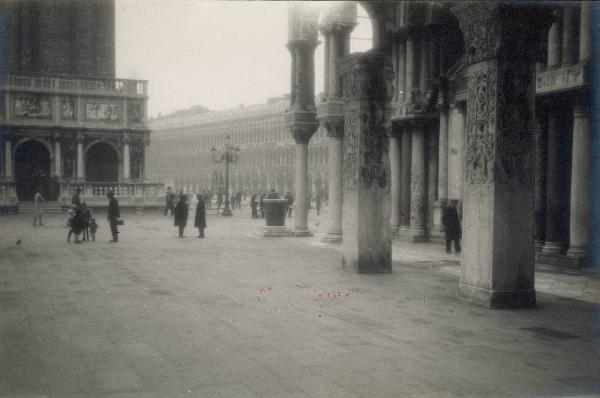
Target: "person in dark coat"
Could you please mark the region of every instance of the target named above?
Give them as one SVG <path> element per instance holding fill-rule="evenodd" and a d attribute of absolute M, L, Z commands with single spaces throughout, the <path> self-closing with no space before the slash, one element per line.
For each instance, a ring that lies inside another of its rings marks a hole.
<path fill-rule="evenodd" d="M 195 218 L 194 222 L 194 226 L 199 229 L 199 234 L 198 238 L 204 238 L 204 230 L 206 227 L 206 204 L 203 196 L 199 194 L 197 196 L 198 202 L 196 208 Z"/>
<path fill-rule="evenodd" d="M 257 207 L 257 195 L 256 193 L 251 196 L 250 203 L 252 219 L 254 219 L 258 218 Z"/>
<path fill-rule="evenodd" d="M 179 229 L 179 239 L 184 237 L 183 233 L 186 226 L 189 212 L 189 208 L 187 204 L 186 196 L 181 192 L 179 195 L 177 203 L 174 210 L 174 226 L 177 226 Z"/>
<path fill-rule="evenodd" d="M 107 192 L 107 196 L 109 199 L 109 203 L 108 207 L 107 220 L 109 223 L 113 239 L 108 242 L 113 243 L 118 242 L 118 233 L 119 235 L 118 226 L 118 222 L 120 218 L 120 213 L 118 201 L 114 196 L 112 189 Z"/>
<path fill-rule="evenodd" d="M 175 195 L 172 191 L 172 190 L 171 186 L 167 188 L 166 199 L 166 203 L 164 212 L 164 216 L 166 216 L 167 215 L 170 210 L 171 214 L 173 213 L 175 199 Z"/>
<path fill-rule="evenodd" d="M 320 191 L 317 191 L 316 195 L 315 196 L 315 203 L 316 211 L 317 215 L 320 215 L 321 202 L 322 200 Z"/>
<path fill-rule="evenodd" d="M 84 222 L 81 207 L 76 205 L 72 205 L 74 212 L 73 216 L 70 223 L 70 228 L 68 233 L 67 242 L 70 242 L 71 235 L 74 235 L 74 243 L 81 243 L 79 236 L 84 228 Z"/>
<path fill-rule="evenodd" d="M 446 252 L 451 254 L 451 245 L 454 240 L 455 253 L 460 253 L 461 251 L 460 238 L 461 240 L 461 227 L 457 209 L 456 206 L 457 202 L 454 200 L 449 203 L 449 204 L 444 211 L 443 215 L 442 220 L 445 230 Z"/>
<path fill-rule="evenodd" d="M 86 202 L 82 202 L 81 210 L 82 214 L 83 226 L 83 236 L 82 241 L 90 241 L 89 230 L 90 223 L 92 216 L 90 209 L 87 206 Z"/>

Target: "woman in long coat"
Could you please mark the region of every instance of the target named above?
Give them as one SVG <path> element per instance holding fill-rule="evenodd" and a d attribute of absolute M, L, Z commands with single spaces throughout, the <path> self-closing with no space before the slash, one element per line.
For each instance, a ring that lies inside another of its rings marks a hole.
<path fill-rule="evenodd" d="M 186 226 L 188 217 L 189 209 L 187 204 L 185 195 L 181 192 L 174 210 L 174 226 L 179 226 L 179 238 L 184 238 L 183 231 Z"/>
<path fill-rule="evenodd" d="M 199 229 L 199 234 L 198 238 L 204 238 L 204 230 L 206 227 L 206 204 L 203 196 L 199 194 L 197 196 L 198 201 L 196 207 L 196 211 L 195 215 L 194 226 Z"/>

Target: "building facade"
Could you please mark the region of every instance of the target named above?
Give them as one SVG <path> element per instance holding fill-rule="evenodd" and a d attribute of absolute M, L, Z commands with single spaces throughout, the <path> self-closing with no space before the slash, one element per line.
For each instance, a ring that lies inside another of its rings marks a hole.
<path fill-rule="evenodd" d="M 211 147 L 222 151 L 225 137 L 230 136 L 231 144 L 240 148 L 238 161 L 230 165 L 230 190 L 247 194 L 269 192 L 274 189 L 281 194 L 294 191 L 295 152 L 293 139 L 287 130 L 284 113 L 289 104 L 289 97 L 270 98 L 265 104 L 245 106 L 219 111 L 210 111 L 201 107 L 194 107 L 150 120 L 149 126 L 152 131 L 152 141 L 149 148 L 148 175 L 152 181 L 162 181 L 176 189 L 194 192 L 217 191 L 216 183 L 221 179 L 215 177 L 215 173 L 225 176 L 224 165 L 215 163 L 211 155 Z M 328 154 L 324 128 L 316 136 L 309 149 L 309 179 L 311 196 L 318 191 L 326 194 L 328 185 Z"/>
<path fill-rule="evenodd" d="M 45 1 L 7 2 L 2 7 L 4 38 L 0 119 L 0 131 L 2 151 L 2 207 L 12 210 L 18 203 L 32 200 L 35 190 L 41 187 L 46 198 L 68 206 L 75 187 L 83 188 L 82 194 L 90 206 L 106 206 L 105 193 L 112 189 L 124 206 L 144 207 L 154 205 L 161 188 L 159 184 L 145 183 L 146 149 L 149 143 L 149 130 L 146 123 L 147 96 L 147 81 L 121 79 L 115 78 L 115 33 L 114 0 L 92 0 L 84 2 L 61 0 Z"/>

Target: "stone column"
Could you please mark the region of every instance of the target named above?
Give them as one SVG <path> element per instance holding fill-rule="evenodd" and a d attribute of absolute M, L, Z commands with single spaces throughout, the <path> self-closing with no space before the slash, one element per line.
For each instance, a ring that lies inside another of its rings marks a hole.
<path fill-rule="evenodd" d="M 345 268 L 353 269 L 360 273 L 383 273 L 392 271 L 391 258 L 390 200 L 390 172 L 388 154 L 388 134 L 391 127 L 389 118 L 394 76 L 392 64 L 385 54 L 367 52 L 348 56 L 340 60 L 338 64 L 343 81 L 344 99 L 346 105 L 344 151 L 344 175 L 343 240 L 342 263 Z"/>
<path fill-rule="evenodd" d="M 62 161 L 60 136 L 55 134 L 54 140 L 54 171 L 53 169 L 54 176 L 59 177 L 57 178 L 62 178 Z"/>
<path fill-rule="evenodd" d="M 78 134 L 76 137 L 77 147 L 77 180 L 80 181 L 84 181 L 85 177 L 84 162 L 83 155 L 84 157 L 83 146 L 84 138 L 82 134 Z"/>
<path fill-rule="evenodd" d="M 308 4 L 300 2 L 288 3 L 288 48 L 292 57 L 290 108 L 286 115 L 286 123 L 296 143 L 296 153 L 295 210 L 295 227 L 293 232 L 295 236 L 313 236 L 308 227 L 307 177 L 308 171 L 308 142 L 317 129 L 319 124 L 316 118 L 316 109 L 314 103 L 314 52 L 318 44 L 317 37 L 318 9 Z"/>
<path fill-rule="evenodd" d="M 391 132 L 389 139 L 389 154 L 391 183 L 391 213 L 390 224 L 393 234 L 399 231 L 401 219 L 400 215 L 401 211 L 401 168 L 400 164 L 401 160 L 401 142 L 398 136 L 398 132 Z"/>
<path fill-rule="evenodd" d="M 422 126 L 413 127 L 412 136 L 411 178 L 410 217 L 410 242 L 424 242 L 426 239 L 426 232 L 427 184 L 425 170 L 425 159 L 426 153 L 425 132 Z"/>
<path fill-rule="evenodd" d="M 448 160 L 448 112 L 449 110 L 445 95 L 440 93 L 438 108 L 440 116 L 439 123 L 438 148 L 438 174 L 437 199 L 433 208 L 433 224 L 432 235 L 439 237 L 443 236 L 444 230 L 442 222 L 443 213 L 447 205 L 448 195 L 448 169 L 449 165 Z"/>
<path fill-rule="evenodd" d="M 590 15 L 592 2 L 586 1 L 580 2 L 581 6 L 580 13 L 580 21 L 579 44 L 579 58 L 580 62 L 585 63 L 589 62 L 591 59 L 591 34 Z"/>
<path fill-rule="evenodd" d="M 148 181 L 148 169 L 149 171 L 148 165 L 149 153 L 150 138 L 145 138 L 144 141 L 142 157 L 141 179 L 143 181 Z"/>
<path fill-rule="evenodd" d="M 588 105 L 582 101 L 575 103 L 574 114 L 573 138 L 570 203 L 570 245 L 567 254 L 574 257 L 584 257 L 588 246 L 590 222 L 589 189 L 588 185 L 590 174 L 591 153 L 590 124 Z"/>
<path fill-rule="evenodd" d="M 534 162 L 535 206 L 535 245 L 536 251 L 541 251 L 545 240 L 546 200 L 547 176 L 547 137 L 548 117 L 542 109 L 536 108 L 536 124 L 534 132 Z"/>
<path fill-rule="evenodd" d="M 536 300 L 534 285 L 534 202 L 532 160 L 532 121 L 535 100 L 533 58 L 531 51 L 539 34 L 538 29 L 544 29 L 544 11 L 539 8 L 491 2 L 464 2 L 452 8 L 458 17 L 466 48 L 471 49 L 465 55 L 467 83 L 467 121 L 463 226 L 463 252 L 460 287 L 468 300 L 493 308 L 515 308 L 535 306 Z"/>
<path fill-rule="evenodd" d="M 415 42 L 411 34 L 408 34 L 406 40 L 405 57 L 406 55 L 405 68 L 405 77 L 404 82 L 405 88 L 405 92 L 404 96 L 405 100 L 411 100 L 411 93 L 415 87 L 416 73 L 416 60 Z"/>
<path fill-rule="evenodd" d="M 406 48 L 406 42 L 404 38 L 400 38 L 398 45 L 397 62 L 398 67 L 397 70 L 398 78 L 397 76 L 398 86 L 396 89 L 397 93 L 397 101 L 402 102 L 406 98 L 405 89 L 406 65 L 406 59 L 407 55 Z"/>
<path fill-rule="evenodd" d="M 549 112 L 548 118 L 547 159 L 547 197 L 546 220 L 545 242 L 543 248 L 543 252 L 550 253 L 563 253 L 565 244 L 564 240 L 563 209 L 562 201 L 565 197 L 562 191 L 564 187 L 562 175 L 564 173 L 561 158 L 561 125 L 559 117 L 554 109 L 554 112 Z"/>
<path fill-rule="evenodd" d="M 329 174 L 328 195 L 329 217 L 329 223 L 326 236 L 322 240 L 329 243 L 342 243 L 342 220 L 343 186 L 342 182 L 343 166 L 343 138 L 344 118 L 342 116 L 337 118 L 330 117 L 324 122 L 330 142 L 329 145 Z"/>
<path fill-rule="evenodd" d="M 578 48 L 577 37 L 578 32 L 577 15 L 575 5 L 571 4 L 565 4 L 563 8 L 562 55 L 562 66 L 567 66 L 572 65 L 577 62 L 577 52 Z"/>
<path fill-rule="evenodd" d="M 410 225 L 411 193 L 411 175 L 412 141 L 412 136 L 411 132 L 406 130 L 401 132 L 401 136 L 402 140 L 401 145 L 400 189 L 400 203 L 401 207 L 400 214 L 400 234 L 403 236 L 408 235 L 408 230 Z"/>
<path fill-rule="evenodd" d="M 553 21 L 548 34 L 548 43 L 547 66 L 550 69 L 560 68 L 562 60 L 562 10 L 559 8 L 555 8 L 553 12 Z"/>
<path fill-rule="evenodd" d="M 437 199 L 438 175 L 438 132 L 433 128 L 438 126 L 431 126 L 427 128 L 427 138 L 426 142 L 427 148 L 427 189 L 426 216 L 427 236 L 428 240 L 431 237 L 433 228 L 434 205 Z"/>
<path fill-rule="evenodd" d="M 123 138 L 123 166 L 122 164 L 123 172 L 123 180 L 125 181 L 129 181 L 130 179 L 130 139 L 129 137 L 126 133 Z"/>
<path fill-rule="evenodd" d="M 4 161 L 5 159 L 4 171 L 4 175 L 5 179 L 10 180 L 14 179 L 13 178 L 13 171 L 12 148 L 12 142 L 8 139 L 6 139 L 4 148 L 5 152 Z"/>

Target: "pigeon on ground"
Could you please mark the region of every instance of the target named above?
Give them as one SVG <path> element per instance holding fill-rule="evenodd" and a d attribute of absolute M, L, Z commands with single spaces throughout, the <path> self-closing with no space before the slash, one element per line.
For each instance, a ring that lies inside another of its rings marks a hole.
<path fill-rule="evenodd" d="M 19 239 L 16 241 L 16 245 L 19 246 L 21 245 L 22 241 L 23 240 Z"/>

